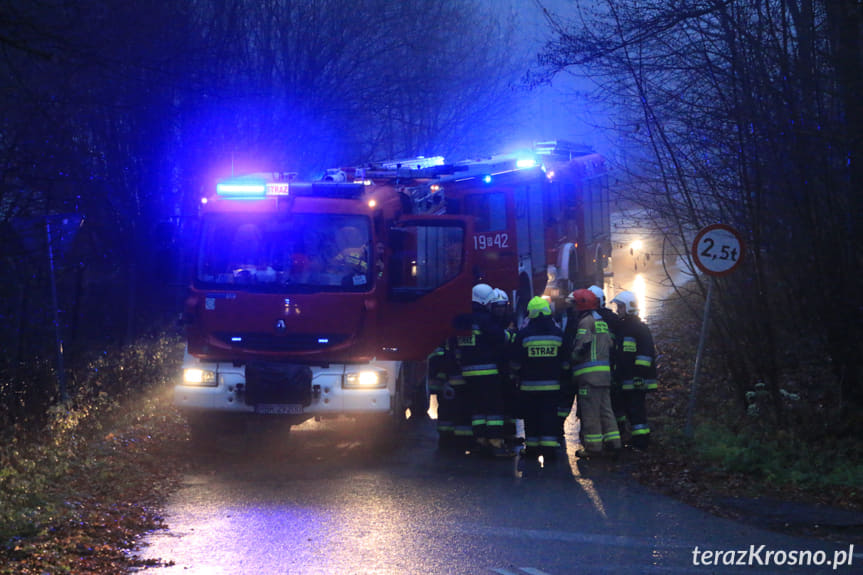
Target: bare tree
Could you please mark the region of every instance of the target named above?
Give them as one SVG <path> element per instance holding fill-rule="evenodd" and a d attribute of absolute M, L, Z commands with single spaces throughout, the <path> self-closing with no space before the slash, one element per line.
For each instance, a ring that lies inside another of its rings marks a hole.
<path fill-rule="evenodd" d="M 384 0 L 318 0 L 253 2 L 246 0 L 199 1 L 196 11 L 205 53 L 190 90 L 183 98 L 183 140 L 193 144 L 212 159 L 218 156 L 233 156 L 235 163 L 265 163 L 302 170 L 319 170 L 341 163 L 421 154 L 460 153 L 486 146 L 507 132 L 506 117 L 515 108 L 517 70 L 509 49 L 513 20 L 484 11 L 478 1 L 418 0 L 395 2 Z M 188 165 L 198 167 L 206 158 L 194 158 Z"/>
<path fill-rule="evenodd" d="M 847 96 L 858 87 L 863 65 L 859 43 L 863 13 L 859 3 L 780 0 L 725 1 L 717 0 L 654 1 L 608 0 L 579 6 L 569 19 L 546 12 L 555 37 L 542 53 L 539 79 L 579 65 L 595 78 L 599 96 L 619 105 L 622 137 L 634 150 L 628 199 L 646 208 L 674 246 L 688 246 L 696 229 L 713 222 L 728 222 L 744 233 L 749 247 L 743 270 L 719 281 L 720 311 L 714 315 L 719 343 L 728 358 L 739 399 L 759 380 L 766 383 L 771 395 L 774 415 L 783 422 L 783 390 L 806 393 L 813 403 L 828 406 L 819 416 L 842 428 L 848 408 L 861 402 L 861 357 L 858 347 L 863 309 L 855 296 L 863 286 L 856 270 L 860 264 L 859 199 L 860 102 Z"/>

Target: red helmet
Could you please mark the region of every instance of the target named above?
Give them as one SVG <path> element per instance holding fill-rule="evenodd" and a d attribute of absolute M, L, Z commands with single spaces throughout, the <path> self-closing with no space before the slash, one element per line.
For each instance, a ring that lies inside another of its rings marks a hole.
<path fill-rule="evenodd" d="M 586 311 L 599 309 L 599 300 L 596 295 L 587 289 L 579 289 L 574 291 L 573 291 L 567 299 L 573 302 L 575 309 L 579 311 Z"/>

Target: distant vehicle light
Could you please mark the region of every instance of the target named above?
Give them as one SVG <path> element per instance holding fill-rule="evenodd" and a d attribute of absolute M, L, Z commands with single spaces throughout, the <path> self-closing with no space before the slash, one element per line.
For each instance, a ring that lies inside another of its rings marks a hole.
<path fill-rule="evenodd" d="M 369 208 L 375 208 L 377 204 L 376 201 L 377 200 L 371 199 L 368 202 L 368 204 Z"/>
<path fill-rule="evenodd" d="M 482 180 L 483 180 L 483 182 L 487 184 L 491 182 L 492 180 L 492 176 L 490 175 L 485 175 Z"/>

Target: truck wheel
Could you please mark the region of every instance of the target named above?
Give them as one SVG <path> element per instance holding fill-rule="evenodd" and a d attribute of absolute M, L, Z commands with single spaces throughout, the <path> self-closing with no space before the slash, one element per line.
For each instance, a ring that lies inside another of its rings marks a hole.
<path fill-rule="evenodd" d="M 392 399 L 392 408 L 390 413 L 370 416 L 361 423 L 368 429 L 368 436 L 370 440 L 376 447 L 384 449 L 391 449 L 397 446 L 404 433 L 404 429 L 406 422 L 406 377 L 405 370 L 406 364 L 403 364 L 398 377 L 395 388 L 395 394 Z"/>

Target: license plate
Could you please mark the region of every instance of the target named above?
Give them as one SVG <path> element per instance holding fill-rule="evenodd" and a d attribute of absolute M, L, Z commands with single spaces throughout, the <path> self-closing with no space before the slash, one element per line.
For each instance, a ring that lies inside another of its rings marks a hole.
<path fill-rule="evenodd" d="M 257 404 L 255 407 L 255 412 L 259 414 L 271 414 L 278 415 L 299 414 L 303 414 L 303 406 L 300 404 Z"/>

